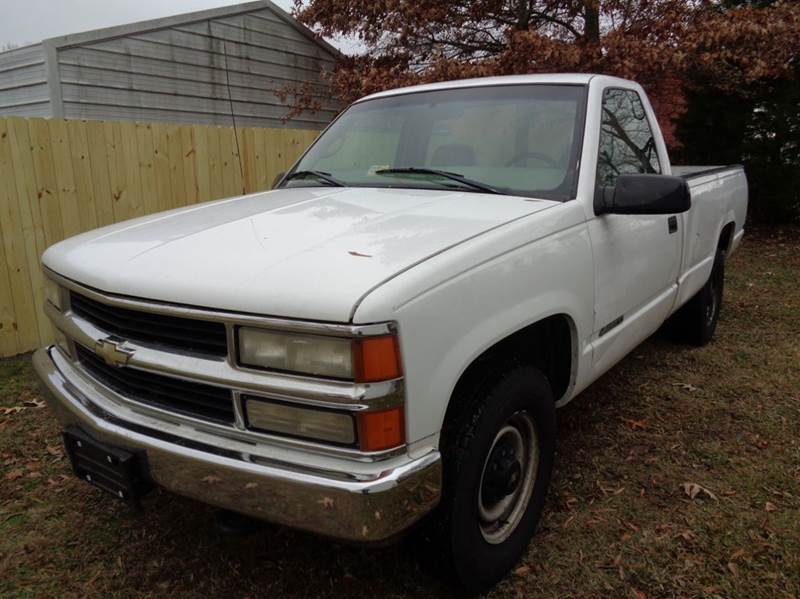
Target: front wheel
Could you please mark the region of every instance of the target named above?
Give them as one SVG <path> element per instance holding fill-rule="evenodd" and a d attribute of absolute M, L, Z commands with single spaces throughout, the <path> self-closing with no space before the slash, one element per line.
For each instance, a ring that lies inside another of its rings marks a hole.
<path fill-rule="evenodd" d="M 466 589 L 474 592 L 486 590 L 498 581 L 513 567 L 527 547 L 540 518 L 551 474 L 556 438 L 556 417 L 554 400 L 550 386 L 544 375 L 533 367 L 520 366 L 487 377 L 460 397 L 454 397 L 455 412 L 449 415 L 443 434 L 444 488 L 435 524 L 437 545 L 448 558 L 457 581 Z"/>

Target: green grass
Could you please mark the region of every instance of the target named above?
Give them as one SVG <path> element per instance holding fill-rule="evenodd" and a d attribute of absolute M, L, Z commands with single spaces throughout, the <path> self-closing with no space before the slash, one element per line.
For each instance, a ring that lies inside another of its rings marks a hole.
<path fill-rule="evenodd" d="M 560 413 L 561 436 L 555 475 L 542 524 L 522 563 L 491 594 L 497 597 L 726 597 L 784 599 L 800 597 L 800 230 L 752 232 L 727 267 L 725 308 L 715 341 L 701 350 L 675 345 L 657 336 L 644 344 Z M 451 592 L 432 567 L 422 567 L 410 542 L 386 549 L 364 549 L 340 545 L 291 530 L 266 525 L 260 533 L 245 538 L 223 539 L 212 530 L 212 509 L 160 491 L 149 496 L 140 515 L 72 477 L 60 447 L 60 431 L 48 409 L 39 407 L 29 358 L 0 361 L 0 596 L 16 597 L 261 596 L 449 596 Z M 681 486 L 693 482 L 711 491 L 691 499 Z M 3 408 L 24 408 L 3 415 Z"/>

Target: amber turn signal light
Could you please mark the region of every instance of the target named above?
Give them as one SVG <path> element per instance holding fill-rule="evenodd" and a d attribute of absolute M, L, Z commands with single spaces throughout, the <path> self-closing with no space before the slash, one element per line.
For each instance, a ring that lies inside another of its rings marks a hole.
<path fill-rule="evenodd" d="M 371 412 L 362 412 L 358 414 L 357 419 L 359 445 L 360 451 L 378 451 L 399 446 L 404 442 L 404 423 L 402 406 L 386 410 Z"/>
<path fill-rule="evenodd" d="M 353 362 L 355 382 L 374 382 L 394 379 L 400 377 L 402 373 L 397 337 L 393 335 L 380 335 L 382 336 L 364 337 L 355 339 L 353 347 Z"/>

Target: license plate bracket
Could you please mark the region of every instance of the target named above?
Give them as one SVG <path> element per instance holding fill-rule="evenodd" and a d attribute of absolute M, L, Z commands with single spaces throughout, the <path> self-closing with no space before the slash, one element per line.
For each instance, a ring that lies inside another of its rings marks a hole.
<path fill-rule="evenodd" d="M 78 427 L 71 427 L 63 432 L 64 444 L 74 472 L 78 477 L 127 503 L 134 509 L 139 509 L 141 497 L 149 491 L 152 485 L 147 474 L 145 451 L 132 451 L 98 442 Z"/>

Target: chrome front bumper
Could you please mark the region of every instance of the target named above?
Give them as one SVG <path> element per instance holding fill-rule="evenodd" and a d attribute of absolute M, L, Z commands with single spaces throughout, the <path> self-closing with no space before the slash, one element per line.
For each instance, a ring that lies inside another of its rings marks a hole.
<path fill-rule="evenodd" d="M 242 439 L 217 435 L 176 422 L 162 421 L 133 409 L 119 409 L 104 400 L 102 389 L 70 373 L 71 366 L 55 348 L 43 348 L 35 353 L 33 361 L 45 397 L 63 426 L 76 425 L 100 442 L 122 448 L 144 450 L 150 476 L 155 483 L 170 491 L 210 504 L 280 524 L 350 541 L 371 542 L 385 540 L 403 531 L 435 507 L 439 500 L 441 483 L 441 459 L 436 450 L 414 459 L 404 454 L 379 462 L 363 462 L 304 454 L 296 450 L 256 445 Z"/>

